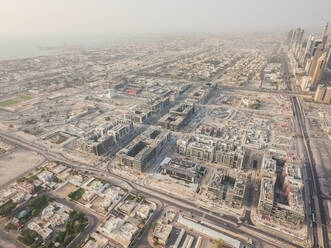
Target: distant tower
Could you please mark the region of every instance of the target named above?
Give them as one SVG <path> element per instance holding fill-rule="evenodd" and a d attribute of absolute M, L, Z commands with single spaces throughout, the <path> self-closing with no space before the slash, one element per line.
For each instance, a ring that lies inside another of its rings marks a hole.
<path fill-rule="evenodd" d="M 291 46 L 290 49 L 294 52 L 295 52 L 297 43 L 298 41 L 301 29 L 299 28 L 297 28 L 293 33 L 291 42 Z"/>
<path fill-rule="evenodd" d="M 299 41 L 301 32 L 301 28 L 297 28 L 295 36 L 295 38 L 293 46 L 293 52 L 295 56 L 296 51 Z"/>
<path fill-rule="evenodd" d="M 290 30 L 287 36 L 287 43 L 290 44 L 291 44 L 292 40 L 292 35 L 293 37 L 294 30 Z"/>
<path fill-rule="evenodd" d="M 302 62 L 303 68 L 305 68 L 307 64 L 308 59 L 309 59 L 312 54 L 312 49 L 314 42 L 315 38 L 314 37 L 312 34 L 310 34 L 308 40 L 307 38 L 307 42 L 304 54 L 302 58 Z"/>
<path fill-rule="evenodd" d="M 315 41 L 315 45 L 316 49 L 313 52 L 313 57 L 311 63 L 311 65 L 309 71 L 309 75 L 313 77 L 315 72 L 316 71 L 319 59 L 323 54 L 323 52 L 327 49 L 326 42 L 327 44 L 328 34 L 328 22 L 323 29 L 322 33 L 322 37 L 321 41 Z"/>
<path fill-rule="evenodd" d="M 313 53 L 314 53 L 312 58 L 310 67 L 309 72 L 309 76 L 313 77 L 314 73 L 316 69 L 317 64 L 319 59 L 322 55 L 323 54 L 322 43 L 319 43 Z"/>
<path fill-rule="evenodd" d="M 313 72 L 312 83 L 312 87 L 315 88 L 318 84 L 322 76 L 323 72 L 325 68 L 327 56 L 327 53 L 323 53 L 323 54 L 318 60 L 316 66 L 314 74 Z"/>
<path fill-rule="evenodd" d="M 314 35 L 310 34 L 308 39 L 307 42 L 305 53 L 307 54 L 311 54 L 312 52 L 313 42 L 314 44 L 315 39 Z"/>
<path fill-rule="evenodd" d="M 296 30 L 293 30 L 292 33 L 290 43 L 290 49 L 291 49 L 295 40 L 296 32 Z"/>
<path fill-rule="evenodd" d="M 298 38 L 295 51 L 295 55 L 298 59 L 298 55 L 300 51 L 300 50 L 302 47 L 302 40 L 304 33 L 304 29 L 300 29 L 298 36 Z"/>
<path fill-rule="evenodd" d="M 322 49 L 325 49 L 326 47 L 327 42 L 328 38 L 328 24 L 327 22 L 323 30 L 322 35 Z"/>

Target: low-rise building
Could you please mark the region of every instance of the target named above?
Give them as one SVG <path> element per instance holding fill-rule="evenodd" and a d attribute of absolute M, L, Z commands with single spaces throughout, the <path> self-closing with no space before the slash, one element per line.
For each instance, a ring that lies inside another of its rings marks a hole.
<path fill-rule="evenodd" d="M 137 106 L 133 106 L 124 116 L 125 119 L 133 121 L 133 122 L 142 124 L 148 122 L 154 114 L 157 114 L 161 112 L 169 106 L 170 102 L 169 97 L 167 96 L 165 97 L 154 97 L 149 99 L 146 104 L 142 104 Z"/>
<path fill-rule="evenodd" d="M 25 194 L 23 192 L 19 192 L 10 199 L 15 203 L 19 203 L 23 202 L 24 198 L 25 200 Z"/>
<path fill-rule="evenodd" d="M 194 91 L 189 94 L 187 101 L 192 103 L 203 104 L 207 103 L 211 96 L 215 91 L 217 86 L 216 83 L 208 82 L 206 83 L 205 83 L 201 86 L 193 90 Z"/>
<path fill-rule="evenodd" d="M 151 209 L 150 205 L 146 204 L 141 204 L 135 209 L 136 213 L 136 217 L 137 216 L 142 219 L 146 219 L 148 218 L 150 213 L 152 209 Z"/>
<path fill-rule="evenodd" d="M 78 149 L 83 151 L 97 155 L 101 155 L 105 153 L 110 151 L 114 146 L 118 144 L 133 132 L 134 127 L 132 122 L 127 120 L 118 120 L 112 123 L 107 123 L 102 125 L 98 127 L 93 131 L 89 133 L 83 137 L 77 140 L 76 145 Z"/>
<path fill-rule="evenodd" d="M 29 223 L 27 227 L 31 230 L 37 232 L 44 240 L 48 239 L 53 232 L 53 230 L 48 227 L 44 227 L 40 224 L 32 221 L 32 222 Z"/>
<path fill-rule="evenodd" d="M 195 112 L 195 105 L 191 103 L 182 103 L 177 106 L 173 107 L 169 112 L 169 113 L 165 115 L 158 121 L 158 125 L 166 129 L 172 130 L 173 131 L 177 131 L 182 127 L 188 122 Z"/>
<path fill-rule="evenodd" d="M 159 244 L 164 245 L 165 245 L 169 237 L 173 227 L 171 224 L 163 224 L 159 222 L 157 222 L 155 228 L 153 232 L 153 237 Z"/>
<path fill-rule="evenodd" d="M 246 190 L 247 179 L 244 173 L 239 173 L 236 177 L 230 174 L 231 173 L 227 170 L 218 169 L 211 180 L 208 186 L 208 192 L 212 193 L 212 199 L 220 201 L 224 201 L 227 205 L 233 208 L 239 209 L 243 207 L 243 203 L 244 203 L 247 191 Z"/>
<path fill-rule="evenodd" d="M 109 243 L 108 239 L 99 234 L 95 232 L 91 233 L 87 242 L 86 242 L 82 248 L 106 248 Z"/>
<path fill-rule="evenodd" d="M 158 154 L 159 154 L 170 138 L 170 132 L 157 128 L 153 127 L 149 127 L 145 132 L 138 136 L 128 145 L 117 153 L 116 157 L 119 164 L 124 166 L 128 166 L 133 168 L 141 172 L 145 170 L 148 162 L 152 159 Z"/>
<path fill-rule="evenodd" d="M 270 216 L 272 212 L 274 204 L 274 186 L 275 180 L 265 177 L 266 178 L 262 178 L 261 185 L 260 196 L 258 206 L 258 210 L 261 215 L 262 219 L 270 219 Z"/>
<path fill-rule="evenodd" d="M 274 178 L 276 177 L 276 160 L 273 159 L 269 156 L 264 156 L 262 162 L 261 169 L 261 173 L 263 177 Z"/>
<path fill-rule="evenodd" d="M 138 227 L 132 223 L 131 223 L 120 218 L 111 216 L 100 229 L 101 232 L 107 237 L 111 239 L 125 248 L 129 247 L 130 243 L 131 243 L 134 236 L 138 230 Z"/>
<path fill-rule="evenodd" d="M 166 157 L 161 164 L 162 172 L 162 174 L 166 174 L 172 177 L 192 183 L 196 183 L 198 172 L 198 166 L 194 163 L 188 161 L 182 160 L 173 160 L 170 158 Z"/>
<path fill-rule="evenodd" d="M 275 176 L 269 176 L 267 173 L 262 179 L 261 184 L 260 197 L 258 207 L 258 211 L 264 221 L 271 221 L 285 226 L 296 227 L 300 227 L 304 220 L 305 216 L 304 212 L 303 189 L 303 185 L 301 175 L 301 171 L 299 165 L 290 162 L 286 162 L 283 168 L 276 169 L 279 170 Z"/>
<path fill-rule="evenodd" d="M 133 122 L 142 124 L 148 122 L 152 116 L 153 115 L 153 111 L 151 109 L 147 108 L 146 109 L 144 105 L 138 105 L 140 106 L 135 106 L 132 108 L 131 108 L 129 112 L 124 115 L 124 117 L 125 119 L 133 121 Z"/>
<path fill-rule="evenodd" d="M 127 215 L 130 215 L 133 211 L 137 205 L 136 201 L 127 200 L 123 202 L 118 208 L 118 210 Z"/>
<path fill-rule="evenodd" d="M 239 209 L 242 208 L 245 200 L 246 194 L 246 184 L 247 182 L 245 177 L 239 178 L 241 177 L 237 177 L 235 180 L 235 184 L 234 184 L 233 188 L 229 188 L 227 192 L 226 199 L 226 203 L 233 208 Z"/>
<path fill-rule="evenodd" d="M 53 178 L 54 174 L 53 176 L 53 173 L 47 170 L 45 170 L 43 171 L 38 174 L 37 175 L 38 179 L 45 183 L 50 182 Z"/>
<path fill-rule="evenodd" d="M 29 194 L 32 194 L 34 190 L 34 184 L 30 182 L 24 181 L 23 182 L 19 182 L 15 184 L 17 185 L 15 186 L 17 189 Z"/>
<path fill-rule="evenodd" d="M 244 150 L 240 147 L 235 146 L 235 145 L 222 142 L 220 139 L 201 135 L 190 135 L 177 140 L 177 152 L 188 157 L 196 158 L 203 161 L 216 163 L 225 166 L 233 168 L 242 168 L 243 161 L 245 154 Z"/>

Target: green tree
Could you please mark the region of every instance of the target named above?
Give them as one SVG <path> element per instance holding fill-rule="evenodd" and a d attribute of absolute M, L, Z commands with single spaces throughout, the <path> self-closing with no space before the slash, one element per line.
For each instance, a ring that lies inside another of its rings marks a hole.
<path fill-rule="evenodd" d="M 9 200 L 9 201 L 0 207 L 0 216 L 6 216 L 10 214 L 12 210 L 14 210 L 16 207 L 16 203 L 15 203 L 11 200 Z"/>
<path fill-rule="evenodd" d="M 219 239 L 217 240 L 216 240 L 215 244 L 215 248 L 224 248 L 225 247 L 225 243 L 224 240 L 220 239 Z"/>
<path fill-rule="evenodd" d="M 155 223 L 154 221 L 151 225 L 152 231 L 154 231 L 157 225 L 156 221 Z"/>

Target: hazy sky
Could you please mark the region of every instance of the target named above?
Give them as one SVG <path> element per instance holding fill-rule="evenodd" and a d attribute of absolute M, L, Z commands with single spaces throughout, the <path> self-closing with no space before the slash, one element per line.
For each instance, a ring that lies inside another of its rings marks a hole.
<path fill-rule="evenodd" d="M 0 36 L 23 34 L 23 35 L 47 34 L 92 33 L 160 33 L 183 32 L 187 33 L 198 32 L 214 32 L 221 33 L 225 32 L 258 31 L 273 30 L 282 31 L 294 27 L 301 26 L 305 28 L 322 28 L 327 21 L 331 21 L 331 0 L 0 0 Z"/>

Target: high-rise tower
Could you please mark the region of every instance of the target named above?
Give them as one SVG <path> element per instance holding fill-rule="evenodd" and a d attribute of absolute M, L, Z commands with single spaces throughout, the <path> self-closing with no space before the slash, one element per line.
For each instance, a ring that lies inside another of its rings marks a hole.
<path fill-rule="evenodd" d="M 325 49 L 327 44 L 328 36 L 328 24 L 327 22 L 323 30 L 322 35 L 322 48 Z"/>
<path fill-rule="evenodd" d="M 295 52 L 298 44 L 299 38 L 300 40 L 301 28 L 297 28 L 293 33 L 291 42 L 291 46 L 290 49 L 294 52 Z"/>
<path fill-rule="evenodd" d="M 310 34 L 308 39 L 307 42 L 304 54 L 303 55 L 301 63 L 302 63 L 304 69 L 306 67 L 307 61 L 310 57 L 312 54 L 313 45 L 315 40 L 314 36 L 311 34 Z"/>
<path fill-rule="evenodd" d="M 302 41 L 304 33 L 304 29 L 300 29 L 298 36 L 298 38 L 295 49 L 294 54 L 297 59 L 298 57 L 298 53 L 299 55 L 300 50 L 302 47 Z"/>
<path fill-rule="evenodd" d="M 313 74 L 312 81 L 312 86 L 315 88 L 318 84 L 319 83 L 326 65 L 327 54 L 326 52 L 318 59 L 315 70 Z"/>
<path fill-rule="evenodd" d="M 327 56 L 328 58 L 328 53 L 327 49 L 328 49 L 327 45 L 328 33 L 328 22 L 323 29 L 321 41 L 315 41 L 315 44 L 318 44 L 314 46 L 317 48 L 313 51 L 310 67 L 308 72 L 310 76 L 314 78 L 314 76 L 316 81 L 312 80 L 312 84 L 315 88 L 319 82 L 319 79 L 322 77 L 319 74 L 322 74 L 325 67 Z M 326 51 L 326 54 L 324 59 L 320 60 L 321 56 L 325 54 Z M 323 67 L 322 71 L 320 71 L 320 66 L 323 65 L 322 67 Z M 316 70 L 319 73 L 315 76 L 315 75 Z"/>
<path fill-rule="evenodd" d="M 313 53 L 313 56 L 311 60 L 311 63 L 309 71 L 309 76 L 312 76 L 312 78 L 316 69 L 317 64 L 319 59 L 322 55 L 323 54 L 322 43 L 319 43 L 315 49 Z"/>

